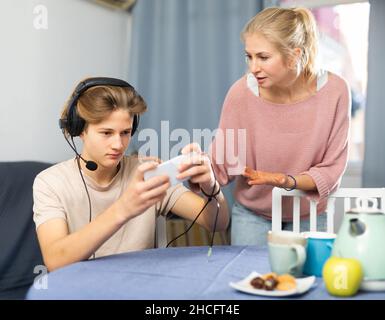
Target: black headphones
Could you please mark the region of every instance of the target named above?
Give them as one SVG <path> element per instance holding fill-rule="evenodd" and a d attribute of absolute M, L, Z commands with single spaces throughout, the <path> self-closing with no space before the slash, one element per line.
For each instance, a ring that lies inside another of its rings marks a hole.
<path fill-rule="evenodd" d="M 85 120 L 81 117 L 79 115 L 76 108 L 77 102 L 82 93 L 91 87 L 104 85 L 109 86 L 128 87 L 135 91 L 134 87 L 127 82 L 119 79 L 114 78 L 100 77 L 96 77 L 92 78 L 89 78 L 79 83 L 75 89 L 70 100 L 68 104 L 67 110 L 67 114 L 66 118 L 59 119 L 59 126 L 61 130 L 65 129 L 71 137 L 75 137 L 80 135 L 84 128 L 85 124 Z M 134 134 L 138 127 L 139 123 L 139 115 L 133 115 L 133 123 L 132 127 L 131 136 Z"/>

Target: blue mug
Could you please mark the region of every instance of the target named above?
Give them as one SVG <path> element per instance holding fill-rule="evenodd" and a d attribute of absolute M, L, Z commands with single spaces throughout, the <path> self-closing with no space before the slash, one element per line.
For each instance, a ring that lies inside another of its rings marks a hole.
<path fill-rule="evenodd" d="M 336 234 L 332 233 L 322 232 L 304 232 L 303 235 L 307 238 L 307 242 L 306 261 L 303 269 L 303 273 L 307 275 L 313 275 L 318 277 L 322 277 L 322 272 L 323 266 L 328 258 L 332 255 L 331 254 Z"/>

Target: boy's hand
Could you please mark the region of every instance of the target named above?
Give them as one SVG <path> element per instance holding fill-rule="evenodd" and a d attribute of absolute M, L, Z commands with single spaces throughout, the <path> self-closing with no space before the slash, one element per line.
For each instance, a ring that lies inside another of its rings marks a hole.
<path fill-rule="evenodd" d="M 152 161 L 150 162 L 144 162 L 137 167 L 132 177 L 132 179 L 129 183 L 126 190 L 118 200 L 122 210 L 125 214 L 125 219 L 132 218 L 141 214 L 153 205 L 162 200 L 166 195 L 166 190 L 170 187 L 169 176 L 156 176 L 144 181 L 144 173 L 157 167 L 158 162 Z"/>
<path fill-rule="evenodd" d="M 209 158 L 206 154 L 201 151 L 200 147 L 197 143 L 193 143 L 186 146 L 182 149 L 182 154 L 194 153 L 189 159 L 179 166 L 180 174 L 176 177 L 179 179 L 183 179 L 190 176 L 189 183 L 191 188 L 194 192 L 199 193 L 199 187 L 208 194 L 211 194 L 216 181 L 214 174 L 212 170 L 211 163 Z"/>

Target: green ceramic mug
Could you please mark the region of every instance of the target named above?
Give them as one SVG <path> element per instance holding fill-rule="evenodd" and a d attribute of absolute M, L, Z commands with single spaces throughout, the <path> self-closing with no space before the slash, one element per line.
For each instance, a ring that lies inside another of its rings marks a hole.
<path fill-rule="evenodd" d="M 292 243 L 294 244 L 279 244 L 270 242 L 268 243 L 269 261 L 272 272 L 279 274 L 290 274 L 296 277 L 301 276 L 306 259 L 306 249 L 303 245 Z"/>

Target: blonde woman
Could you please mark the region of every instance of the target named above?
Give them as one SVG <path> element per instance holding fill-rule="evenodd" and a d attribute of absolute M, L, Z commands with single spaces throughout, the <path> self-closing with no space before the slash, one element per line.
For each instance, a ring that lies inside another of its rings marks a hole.
<path fill-rule="evenodd" d="M 225 185 L 235 179 L 235 203 L 232 209 L 231 232 L 231 244 L 266 244 L 266 233 L 271 229 L 272 187 L 302 190 L 318 202 L 317 229 L 322 231 L 326 226 L 326 215 L 322 214 L 326 206 L 325 197 L 338 186 L 347 163 L 348 145 L 348 135 L 350 123 L 350 91 L 346 82 L 336 75 L 316 67 L 317 43 L 316 23 L 310 11 L 304 8 L 267 8 L 251 19 L 244 28 L 240 36 L 244 44 L 248 72 L 231 87 L 225 99 L 219 125 L 220 130 L 246 128 L 246 171 L 237 176 L 229 175 L 230 162 L 225 159 L 230 142 L 225 140 L 223 145 L 216 138 L 212 145 L 212 160 L 215 173 L 221 185 Z M 292 229 L 292 205 L 287 198 L 283 203 L 283 229 Z M 309 229 L 309 204 L 304 200 L 301 204 L 301 229 Z M 224 153 L 224 161 L 220 161 L 218 154 Z"/>
<path fill-rule="evenodd" d="M 189 178 L 189 182 L 198 192 L 192 192 L 181 184 L 170 187 L 169 176 L 158 176 L 144 181 L 144 173 L 156 167 L 159 163 L 155 161 L 139 163 L 137 156 L 124 156 L 125 152 L 138 125 L 139 115 L 146 111 L 146 103 L 133 87 L 123 80 L 110 78 L 92 78 L 84 80 L 77 86 L 63 112 L 60 123 L 67 140 L 76 153 L 76 157 L 52 166 L 38 175 L 35 180 L 33 188 L 34 204 L 34 220 L 36 224 L 38 238 L 45 263 L 50 271 L 84 259 L 155 247 L 155 223 L 157 215 L 165 215 L 170 212 L 190 220 L 194 220 L 207 201 L 208 196 L 215 194 L 220 206 L 219 210 L 214 200 L 210 202 L 196 221 L 211 232 L 216 222 L 216 230 L 226 230 L 229 220 L 227 204 L 215 179 L 208 157 L 202 154 L 198 145 L 191 144 L 184 147 L 182 153 L 195 151 L 196 155 L 181 165 L 179 179 Z M 79 135 L 83 143 L 82 152 L 78 154 L 75 145 L 69 141 Z"/>

